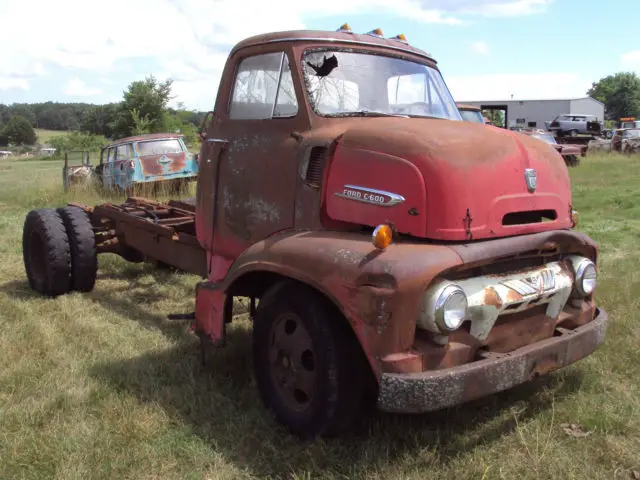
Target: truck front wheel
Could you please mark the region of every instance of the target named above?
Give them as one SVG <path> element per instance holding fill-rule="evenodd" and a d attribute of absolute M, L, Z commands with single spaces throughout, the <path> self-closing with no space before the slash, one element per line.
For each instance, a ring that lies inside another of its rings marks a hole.
<path fill-rule="evenodd" d="M 314 438 L 320 435 L 333 436 L 349 427 L 363 401 L 363 380 L 365 376 L 362 370 L 362 354 L 346 323 L 339 318 L 325 299 L 310 288 L 296 283 L 285 282 L 278 285 L 262 297 L 255 315 L 253 334 L 253 362 L 256 381 L 265 405 L 273 411 L 277 420 L 289 428 L 292 433 L 304 439 Z"/>

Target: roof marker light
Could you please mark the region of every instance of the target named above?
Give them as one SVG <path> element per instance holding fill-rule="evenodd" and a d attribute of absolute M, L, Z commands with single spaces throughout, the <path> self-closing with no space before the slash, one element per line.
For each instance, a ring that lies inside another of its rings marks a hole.
<path fill-rule="evenodd" d="M 348 23 L 344 23 L 335 31 L 340 32 L 353 33 Z"/>
<path fill-rule="evenodd" d="M 392 40 L 396 40 L 404 43 L 408 43 L 406 38 L 404 34 L 399 34 L 391 38 Z"/>
<path fill-rule="evenodd" d="M 379 28 L 375 28 L 377 29 L 372 30 L 366 33 L 369 35 L 380 37 L 383 37 L 383 33 L 381 29 Z"/>

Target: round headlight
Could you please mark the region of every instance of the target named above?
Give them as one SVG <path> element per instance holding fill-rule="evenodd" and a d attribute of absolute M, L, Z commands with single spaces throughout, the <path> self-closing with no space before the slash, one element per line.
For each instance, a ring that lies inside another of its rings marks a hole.
<path fill-rule="evenodd" d="M 468 304 L 466 295 L 462 289 L 456 285 L 449 285 L 443 289 L 437 300 L 435 306 L 435 320 L 438 327 L 444 332 L 450 332 L 458 329 L 467 317 L 468 309 Z"/>
<path fill-rule="evenodd" d="M 582 296 L 587 296 L 593 293 L 597 284 L 597 274 L 595 264 L 589 260 L 584 260 L 577 266 L 576 273 L 575 286 L 578 293 Z"/>

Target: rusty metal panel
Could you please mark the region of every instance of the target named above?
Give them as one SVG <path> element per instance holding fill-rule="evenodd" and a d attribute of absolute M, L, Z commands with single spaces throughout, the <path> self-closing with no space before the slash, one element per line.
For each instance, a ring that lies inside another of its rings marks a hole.
<path fill-rule="evenodd" d="M 92 222 L 97 229 L 98 251 L 102 252 L 127 253 L 131 248 L 140 253 L 142 257 L 161 261 L 187 272 L 194 273 L 206 278 L 207 274 L 206 252 L 200 245 L 195 235 L 195 211 L 188 202 L 183 209 L 180 202 L 165 204 L 144 198 L 132 197 L 120 205 L 107 204 L 99 205 L 91 209 Z"/>
<path fill-rule="evenodd" d="M 608 323 L 608 317 L 604 311 L 599 310 L 594 320 L 572 331 L 557 328 L 557 335 L 542 341 L 525 346 L 508 354 L 490 353 L 475 361 L 452 368 L 412 374 L 386 373 L 381 376 L 379 387 L 378 407 L 383 410 L 393 412 L 421 412 L 432 411 L 460 404 L 511 388 L 519 384 L 529 381 L 575 362 L 592 353 L 603 343 Z"/>
<path fill-rule="evenodd" d="M 186 272 L 196 274 L 205 279 L 207 275 L 205 251 L 188 240 L 186 236 L 178 234 L 171 238 L 153 233 L 144 227 L 147 226 L 128 223 L 121 223 L 115 228 L 120 241 L 129 246 L 143 253 L 145 257 L 163 262 Z"/>

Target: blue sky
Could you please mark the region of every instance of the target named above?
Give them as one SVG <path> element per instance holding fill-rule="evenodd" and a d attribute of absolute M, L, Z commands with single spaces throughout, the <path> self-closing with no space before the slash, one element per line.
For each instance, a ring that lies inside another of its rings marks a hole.
<path fill-rule="evenodd" d="M 90 2 L 75 0 L 44 1 L 0 0 L 0 17 L 3 21 L 0 40 L 5 47 L 0 51 L 0 103 L 48 101 L 79 101 L 98 103 L 120 100 L 123 91 L 130 82 L 152 74 L 161 79 L 173 77 L 175 100 L 190 108 L 211 109 L 220 74 L 230 46 L 244 37 L 266 31 L 304 28 L 334 30 L 346 20 L 355 31 L 365 32 L 379 26 L 388 37 L 403 32 L 412 44 L 431 52 L 435 57 L 456 100 L 483 100 L 509 98 L 549 98 L 583 96 L 593 80 L 618 71 L 640 71 L 640 43 L 636 34 L 640 3 L 636 0 L 620 0 L 610 4 L 588 0 L 326 0 L 319 2 L 299 0 L 113 0 L 97 14 Z"/>

